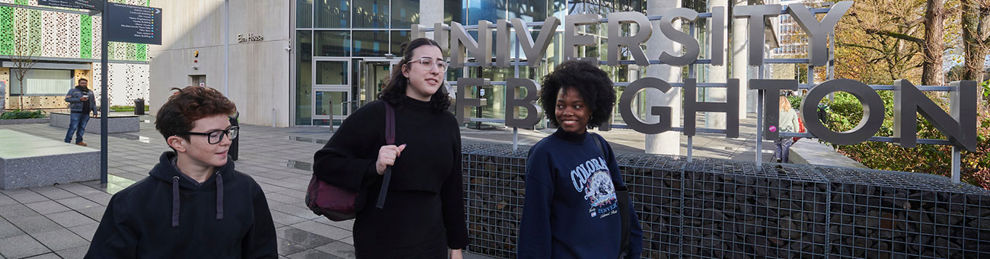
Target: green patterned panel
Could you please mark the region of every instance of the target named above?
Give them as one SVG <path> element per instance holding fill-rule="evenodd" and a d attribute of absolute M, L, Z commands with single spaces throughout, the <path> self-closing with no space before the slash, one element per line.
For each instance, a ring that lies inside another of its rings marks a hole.
<path fill-rule="evenodd" d="M 15 4 L 24 5 L 29 5 L 29 0 L 16 0 L 15 3 Z"/>
<path fill-rule="evenodd" d="M 43 36 L 42 31 L 42 16 L 41 11 L 37 10 L 29 10 L 29 27 L 30 25 L 29 34 L 29 43 L 30 55 L 37 56 L 41 55 L 43 46 L 42 47 L 43 42 L 42 40 Z"/>
<path fill-rule="evenodd" d="M 126 58 L 124 59 L 131 60 L 136 60 L 136 44 L 130 43 L 129 42 L 126 46 Z"/>
<path fill-rule="evenodd" d="M 147 45 L 145 44 L 137 44 L 136 47 L 136 60 L 141 61 L 146 61 L 147 59 Z"/>
<path fill-rule="evenodd" d="M 0 55 L 8 55 L 12 54 L 14 46 L 14 11 L 13 7 L 5 6 L 0 6 Z"/>
<path fill-rule="evenodd" d="M 121 43 L 110 41 L 109 41 L 105 44 L 107 44 L 107 52 L 106 54 L 108 59 L 115 59 L 113 60 L 120 59 L 117 57 L 116 46 Z"/>
<path fill-rule="evenodd" d="M 80 15 L 81 18 L 80 23 L 80 58 L 88 59 L 92 57 L 92 17 L 88 15 Z"/>

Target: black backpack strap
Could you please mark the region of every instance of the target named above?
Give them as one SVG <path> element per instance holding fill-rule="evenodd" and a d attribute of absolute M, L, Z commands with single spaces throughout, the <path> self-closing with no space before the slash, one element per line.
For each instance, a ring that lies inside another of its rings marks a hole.
<path fill-rule="evenodd" d="M 629 248 L 630 224 L 631 226 L 629 211 L 630 201 L 627 187 L 618 183 L 615 178 L 612 178 L 614 188 L 616 192 L 619 208 L 619 213 L 621 220 L 621 242 L 619 258 L 625 258 L 628 253 Z M 599 135 L 591 133 L 595 140 L 595 142 L 604 158 L 608 159 L 604 148 L 604 145 L 600 142 L 604 140 Z"/>
<path fill-rule="evenodd" d="M 385 104 L 386 115 L 385 122 L 386 145 L 393 145 L 395 142 L 395 118 L 394 109 L 388 102 L 383 100 L 382 102 Z M 382 184 L 378 199 L 376 205 L 377 209 L 382 209 L 386 198 L 391 177 L 391 166 L 387 166 L 385 170 Z"/>

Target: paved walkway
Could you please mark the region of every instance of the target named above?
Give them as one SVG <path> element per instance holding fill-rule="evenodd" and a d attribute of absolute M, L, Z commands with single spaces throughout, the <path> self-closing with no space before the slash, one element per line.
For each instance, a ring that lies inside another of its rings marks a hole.
<path fill-rule="evenodd" d="M 0 258 L 81 258 L 85 253 L 111 196 L 118 191 L 147 176 L 148 171 L 157 163 L 159 155 L 168 148 L 152 123 L 142 122 L 140 132 L 112 134 L 109 140 L 109 183 L 103 187 L 97 181 L 15 190 L 0 190 Z M 311 176 L 310 167 L 314 153 L 330 138 L 329 128 L 278 128 L 244 125 L 240 134 L 238 170 L 252 176 L 263 187 L 276 225 L 279 242 L 279 254 L 284 258 L 353 258 L 351 222 L 332 222 L 313 213 L 303 205 L 304 191 Z M 741 138 L 728 140 L 722 136 L 695 136 L 694 156 L 753 161 L 754 155 L 755 121 L 751 118 L 741 121 Z M 619 152 L 643 152 L 644 144 L 643 135 L 631 130 L 620 129 L 601 133 Z M 495 142 L 512 143 L 512 129 L 479 130 L 462 129 L 463 143 Z M 0 129 L 9 129 L 57 140 L 64 138 L 65 129 L 52 127 L 45 124 L 2 125 Z M 534 143 L 549 133 L 544 131 L 520 130 L 520 143 L 526 145 Z M 87 134 L 85 140 L 92 148 L 99 148 L 99 134 Z M 764 142 L 764 161 L 769 161 L 772 143 Z M 682 137 L 682 156 L 685 152 L 686 137 Z"/>

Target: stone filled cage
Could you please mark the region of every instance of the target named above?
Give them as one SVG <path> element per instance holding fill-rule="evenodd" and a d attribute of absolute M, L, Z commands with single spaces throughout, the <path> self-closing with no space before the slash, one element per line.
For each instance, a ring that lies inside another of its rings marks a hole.
<path fill-rule="evenodd" d="M 643 230 L 643 258 L 671 258 L 690 257 L 709 258 L 790 257 L 811 258 L 979 258 L 990 257 L 990 192 L 965 184 L 953 184 L 948 178 L 927 174 L 788 164 L 763 164 L 715 159 L 695 159 L 689 163 L 682 157 L 636 154 L 617 154 L 617 159 Z M 481 144 L 463 146 L 464 189 L 471 251 L 499 258 L 514 258 L 518 227 L 522 211 L 525 185 L 525 163 L 529 146 L 520 146 L 516 152 L 508 145 Z"/>

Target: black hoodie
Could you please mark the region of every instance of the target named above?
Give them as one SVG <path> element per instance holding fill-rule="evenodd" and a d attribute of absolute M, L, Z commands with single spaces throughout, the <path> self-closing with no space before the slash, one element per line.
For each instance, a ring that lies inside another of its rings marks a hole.
<path fill-rule="evenodd" d="M 161 155 L 159 163 L 150 172 L 150 176 L 113 195 L 92 241 L 86 258 L 277 258 L 277 244 L 274 225 L 265 196 L 259 185 L 249 176 L 234 170 L 234 163 L 228 160 L 227 164 L 219 169 L 204 183 L 198 183 L 178 171 L 173 162 L 176 156 L 175 152 L 166 152 Z"/>

